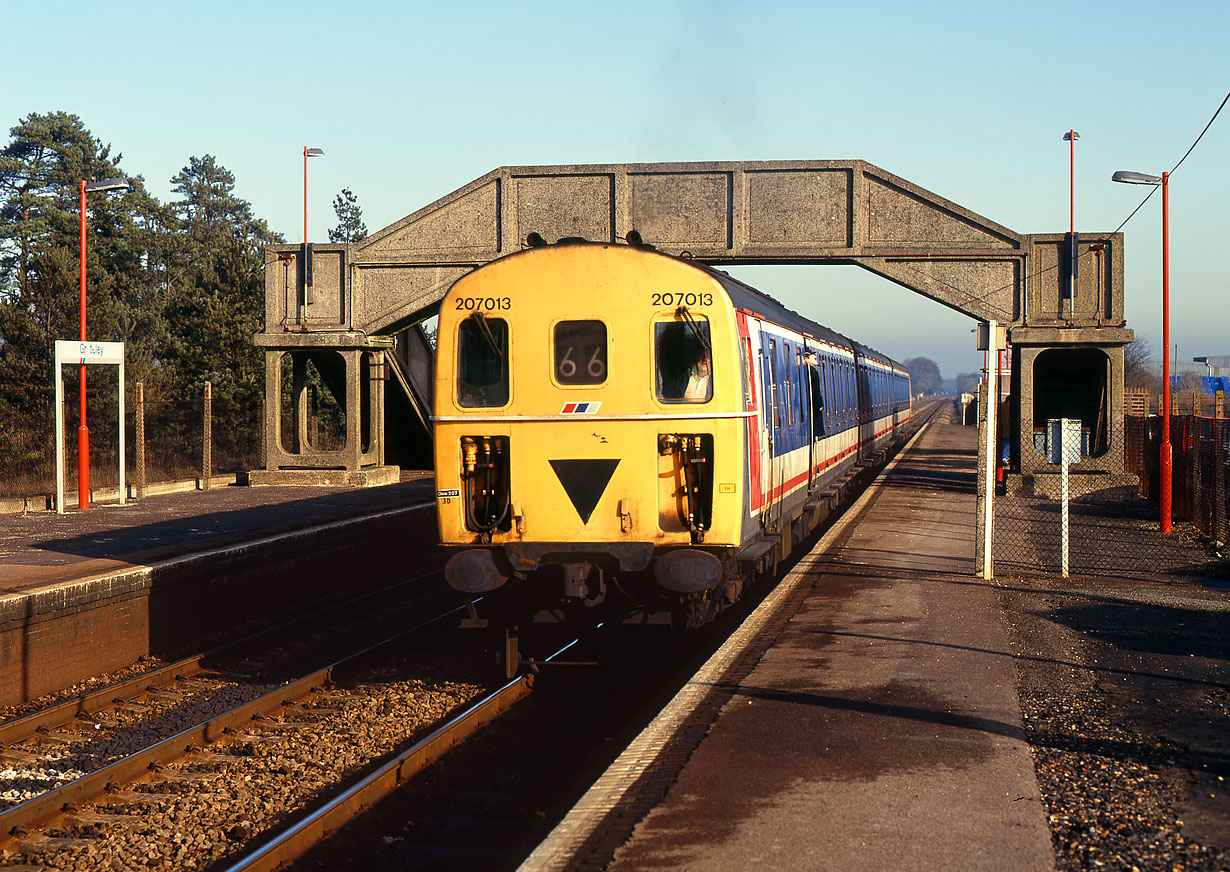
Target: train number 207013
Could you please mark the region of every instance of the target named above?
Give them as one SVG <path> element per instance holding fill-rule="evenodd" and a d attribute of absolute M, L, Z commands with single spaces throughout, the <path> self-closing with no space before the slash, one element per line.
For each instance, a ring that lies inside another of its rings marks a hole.
<path fill-rule="evenodd" d="M 704 292 L 696 293 L 690 292 L 686 293 L 656 292 L 652 294 L 651 305 L 658 306 L 708 306 L 713 304 L 713 294 Z"/>
<path fill-rule="evenodd" d="M 456 311 L 495 311 L 511 309 L 511 301 L 509 297 L 456 297 Z"/>

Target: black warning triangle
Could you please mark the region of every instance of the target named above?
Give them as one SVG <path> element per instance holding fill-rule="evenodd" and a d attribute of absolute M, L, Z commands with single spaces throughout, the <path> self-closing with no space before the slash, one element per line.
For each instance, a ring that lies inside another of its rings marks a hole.
<path fill-rule="evenodd" d="M 586 524 L 605 490 L 615 470 L 619 463 L 619 459 L 567 459 L 549 461 L 564 489 L 582 520 Z"/>

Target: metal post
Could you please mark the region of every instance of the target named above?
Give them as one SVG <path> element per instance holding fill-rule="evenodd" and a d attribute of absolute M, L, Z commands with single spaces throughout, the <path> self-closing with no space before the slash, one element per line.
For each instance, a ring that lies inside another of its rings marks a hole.
<path fill-rule="evenodd" d="M 136 438 L 135 453 L 136 470 L 135 495 L 137 499 L 144 499 L 147 481 L 146 474 L 145 408 L 144 391 L 143 383 L 136 383 L 136 403 L 135 418 Z"/>
<path fill-rule="evenodd" d="M 1170 533 L 1172 528 L 1172 451 L 1170 439 L 1170 420 L 1171 410 L 1170 374 L 1169 263 L 1169 236 L 1168 173 L 1162 172 L 1163 219 L 1162 262 L 1163 274 L 1163 407 L 1166 411 L 1162 418 L 1162 442 L 1160 450 L 1160 528 L 1162 533 Z"/>
<path fill-rule="evenodd" d="M 986 409 L 985 421 L 984 466 L 985 483 L 983 529 L 982 578 L 987 579 L 992 578 L 992 540 L 993 496 L 995 488 L 995 466 L 998 453 L 995 449 L 996 433 L 996 408 L 999 397 L 992 397 L 993 390 L 988 371 L 985 385 Z M 996 321 L 989 321 L 988 326 L 988 353 L 991 348 L 998 349 Z"/>
<path fill-rule="evenodd" d="M 1062 578 L 1069 578 L 1069 562 L 1070 540 L 1069 513 L 1069 422 L 1066 418 L 1061 423 L 1061 540 L 1062 562 Z"/>
<path fill-rule="evenodd" d="M 126 457 L 125 408 L 125 368 L 123 355 L 121 356 L 118 366 L 118 408 L 117 413 L 119 461 L 118 480 L 118 500 L 120 505 L 124 505 L 126 501 L 126 483 L 125 479 Z"/>
<path fill-rule="evenodd" d="M 211 418 L 212 396 L 212 382 L 206 381 L 204 387 L 203 414 L 203 442 L 202 465 L 202 490 L 209 490 L 211 485 L 212 457 L 212 423 Z"/>
<path fill-rule="evenodd" d="M 89 435 L 86 423 L 86 398 L 87 394 L 86 375 L 86 366 L 83 360 L 79 368 L 80 376 L 80 417 L 78 433 L 78 485 L 79 509 L 87 509 L 89 505 L 90 490 L 89 477 Z M 86 336 L 86 181 L 80 180 L 80 265 L 79 306 L 80 342 L 85 343 Z"/>
<path fill-rule="evenodd" d="M 1070 237 L 1075 238 L 1074 205 L 1074 153 L 1075 141 L 1081 137 L 1073 128 L 1068 133 L 1064 138 L 1070 142 Z M 1075 263 L 1069 266 L 1069 295 L 1070 317 L 1074 318 L 1074 309 L 1076 292 L 1075 269 Z M 1075 255 L 1074 250 L 1069 255 Z"/>
<path fill-rule="evenodd" d="M 1225 429 L 1226 424 L 1225 417 L 1224 391 L 1217 391 L 1214 401 L 1214 423 L 1213 427 L 1214 443 L 1213 481 L 1214 489 L 1214 538 L 1225 543 L 1230 536 L 1230 508 L 1227 504 L 1227 475 L 1230 471 L 1227 467 L 1229 460 L 1226 451 L 1227 443 Z"/>

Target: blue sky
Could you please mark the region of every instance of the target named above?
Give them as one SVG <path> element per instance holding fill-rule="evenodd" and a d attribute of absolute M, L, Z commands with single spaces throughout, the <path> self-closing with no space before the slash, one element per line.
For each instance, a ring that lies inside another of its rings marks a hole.
<path fill-rule="evenodd" d="M 1230 4 L 1219 2 L 968 3 L 643 2 L 550 4 L 371 2 L 355 5 L 218 0 L 210 4 L 63 1 L 54 5 L 4 3 L 5 52 L 0 57 L 0 123 L 6 130 L 30 112 L 72 111 L 163 201 L 171 199 L 169 179 L 195 155 L 212 154 L 237 176 L 237 192 L 290 241 L 302 233 L 302 146 L 314 145 L 328 152 L 310 165 L 309 236 L 321 241 L 335 222 L 331 200 L 344 185 L 357 193 L 369 230 L 379 229 L 501 165 L 711 160 L 863 159 L 1021 233 L 1062 232 L 1068 228 L 1068 147 L 1062 133 L 1076 128 L 1076 220 L 1078 231 L 1113 231 L 1148 190 L 1109 182 L 1116 168 L 1159 174 L 1175 166 L 1230 90 Z M 805 314 L 900 359 L 932 357 L 947 377 L 982 366 L 968 319 L 854 267 L 758 267 L 733 271 Z M 1172 336 L 1180 357 L 1230 353 L 1229 279 L 1220 264 L 1230 191 L 1230 107 L 1171 180 Z M 1128 324 L 1160 350 L 1161 197 L 1156 197 L 1124 228 Z"/>

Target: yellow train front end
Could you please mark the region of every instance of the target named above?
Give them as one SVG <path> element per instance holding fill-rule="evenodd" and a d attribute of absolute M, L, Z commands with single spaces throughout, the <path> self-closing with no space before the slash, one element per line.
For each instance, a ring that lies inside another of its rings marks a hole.
<path fill-rule="evenodd" d="M 744 444 L 745 394 L 732 305 L 716 277 L 683 261 L 633 246 L 577 242 L 530 249 L 490 263 L 459 280 L 442 302 L 438 328 L 434 426 L 438 516 L 442 543 L 454 550 L 445 569 L 450 585 L 470 596 L 510 586 L 543 609 L 561 601 L 601 602 L 613 588 L 677 605 L 717 597 L 733 570 L 744 513 Z"/>

